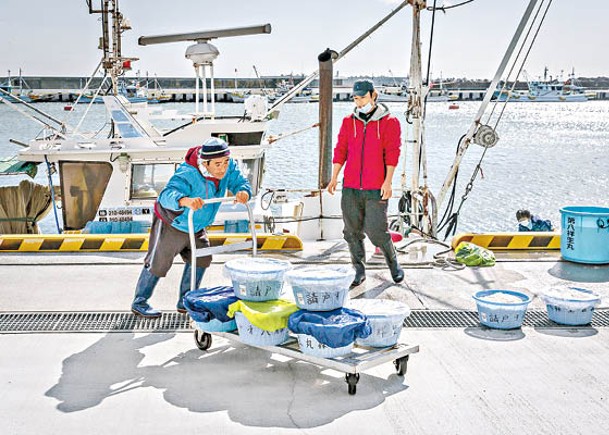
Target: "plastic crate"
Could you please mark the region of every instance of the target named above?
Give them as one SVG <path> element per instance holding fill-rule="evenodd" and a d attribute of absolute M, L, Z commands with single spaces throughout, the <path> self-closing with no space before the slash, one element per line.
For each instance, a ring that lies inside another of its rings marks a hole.
<path fill-rule="evenodd" d="M 305 334 L 297 334 L 298 341 L 301 352 L 309 355 L 324 358 L 333 358 L 349 354 L 353 348 L 353 343 L 343 347 L 333 348 L 320 343 L 314 336 Z"/>
<path fill-rule="evenodd" d="M 289 336 L 288 328 L 284 328 L 274 331 L 266 331 L 255 326 L 240 312 L 235 312 L 235 318 L 240 339 L 243 343 L 258 346 L 273 346 L 278 345 L 286 341 Z"/>
<path fill-rule="evenodd" d="M 481 324 L 488 327 L 498 329 L 512 329 L 521 327 L 529 303 L 531 299 L 528 295 L 519 292 L 507 290 L 484 290 L 476 293 L 473 297 L 476 301 L 479 318 Z M 513 297 L 518 300 L 514 302 L 501 302 L 489 300 L 486 298 L 496 296 L 501 294 Z"/>
<path fill-rule="evenodd" d="M 589 290 L 575 287 L 567 287 L 563 288 L 553 288 L 544 293 L 542 298 L 546 304 L 547 313 L 550 320 L 556 323 L 566 325 L 585 325 L 590 323 L 596 306 L 601 300 L 599 295 Z"/>
<path fill-rule="evenodd" d="M 343 307 L 348 297 L 349 287 L 354 278 L 355 274 L 354 270 L 350 267 L 346 266 L 328 266 L 326 267 L 308 267 L 287 272 L 285 278 L 292 288 L 296 305 L 301 309 L 312 311 L 329 311 Z"/>
<path fill-rule="evenodd" d="M 356 344 L 364 346 L 375 347 L 387 347 L 394 346 L 398 342 L 402 329 L 404 321 L 410 314 L 410 308 L 405 304 L 397 301 L 382 299 L 356 299 L 349 302 L 349 307 L 357 310 L 363 313 L 369 320 L 372 331 L 368 338 L 356 338 Z"/>
<path fill-rule="evenodd" d="M 250 257 L 231 260 L 225 263 L 224 268 L 225 273 L 229 276 L 232 282 L 235 294 L 238 298 L 249 301 L 258 301 L 258 302 L 278 299 L 281 294 L 283 286 L 283 280 L 285 272 L 291 268 L 291 264 L 286 261 L 262 258 L 248 258 Z"/>

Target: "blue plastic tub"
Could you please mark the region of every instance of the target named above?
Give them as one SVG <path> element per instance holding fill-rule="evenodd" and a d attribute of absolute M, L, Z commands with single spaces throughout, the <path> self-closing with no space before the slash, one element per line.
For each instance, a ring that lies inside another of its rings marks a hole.
<path fill-rule="evenodd" d="M 599 264 L 609 263 L 609 208 L 602 207 L 582 206 L 570 206 L 561 208 L 561 253 L 563 258 L 567 260 L 580 263 Z"/>
<path fill-rule="evenodd" d="M 339 356 L 343 356 L 350 353 L 353 348 L 353 342 L 343 347 L 333 348 L 325 345 L 317 340 L 313 335 L 303 334 L 297 334 L 298 341 L 301 352 L 309 355 L 324 358 L 334 358 Z"/>
<path fill-rule="evenodd" d="M 195 322 L 197 329 L 206 332 L 229 332 L 233 331 L 237 329 L 237 325 L 234 319 L 226 322 L 222 322 L 216 319 L 212 319 L 207 322 Z"/>
<path fill-rule="evenodd" d="M 255 326 L 240 312 L 235 312 L 235 319 L 240 339 L 243 343 L 258 346 L 273 346 L 278 345 L 286 341 L 289 336 L 288 328 L 284 328 L 273 331 L 266 331 Z"/>
<path fill-rule="evenodd" d="M 363 313 L 369 320 L 372 331 L 368 338 L 356 338 L 356 344 L 364 346 L 377 347 L 387 347 L 394 346 L 398 342 L 402 329 L 404 321 L 410 314 L 410 308 L 405 304 L 397 301 L 382 299 L 354 299 L 349 302 L 349 307 L 357 310 Z"/>
<path fill-rule="evenodd" d="M 512 329 L 521 327 L 529 303 L 531 299 L 528 295 L 519 292 L 507 290 L 484 290 L 476 293 L 473 297 L 476 301 L 479 316 L 479 320 L 482 325 L 497 329 Z"/>
<path fill-rule="evenodd" d="M 600 303 L 600 296 L 590 290 L 574 287 L 566 287 L 564 288 L 553 288 L 546 291 L 542 297 L 545 302 L 549 319 L 558 324 L 571 325 L 586 325 L 590 323 L 596 306 Z"/>
<path fill-rule="evenodd" d="M 253 258 L 249 257 L 231 260 L 225 263 L 224 268 L 225 272 L 231 279 L 236 297 L 243 300 L 260 302 L 278 299 L 282 291 L 284 274 L 291 268 L 290 262 L 268 258 Z"/>
<path fill-rule="evenodd" d="M 308 267 L 287 272 L 285 277 L 287 282 L 292 286 L 296 305 L 301 309 L 312 311 L 329 311 L 343 307 L 348 296 L 349 287 L 354 278 L 355 274 L 354 270 L 349 266 L 330 266 L 318 267 Z"/>

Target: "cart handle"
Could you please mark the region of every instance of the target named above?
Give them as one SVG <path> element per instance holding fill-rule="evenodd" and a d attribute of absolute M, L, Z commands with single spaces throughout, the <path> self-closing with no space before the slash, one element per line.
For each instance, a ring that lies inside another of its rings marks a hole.
<path fill-rule="evenodd" d="M 189 238 L 191 250 L 191 281 L 190 286 L 191 290 L 195 290 L 196 280 L 196 260 L 197 256 L 194 229 L 194 224 L 193 220 L 194 210 L 189 208 L 188 215 L 188 220 Z M 248 202 L 244 203 L 247 209 L 250 226 L 250 230 L 252 237 L 252 255 L 257 256 L 257 240 L 255 224 L 252 210 Z M 232 197 L 226 197 L 222 198 L 214 198 L 203 200 L 203 206 L 216 203 L 233 202 L 236 200 Z"/>

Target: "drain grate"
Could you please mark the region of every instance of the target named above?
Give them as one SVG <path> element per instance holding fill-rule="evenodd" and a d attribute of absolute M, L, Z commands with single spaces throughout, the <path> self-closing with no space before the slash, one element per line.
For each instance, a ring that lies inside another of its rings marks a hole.
<path fill-rule="evenodd" d="M 0 333 L 39 333 L 72 332 L 78 333 L 97 332 L 177 332 L 190 330 L 190 320 L 188 316 L 177 313 L 163 313 L 162 317 L 155 319 L 146 319 L 138 317 L 129 312 L 21 312 L 17 313 L 0 313 Z"/>
<path fill-rule="evenodd" d="M 447 328 L 476 327 L 480 326 L 477 311 L 443 311 L 421 310 L 413 310 L 411 314 L 405 321 L 405 326 L 419 328 Z M 549 320 L 545 310 L 527 310 L 522 326 L 529 327 L 565 328 L 565 325 L 559 325 Z M 609 310 L 596 310 L 593 315 L 590 327 L 605 327 L 609 326 Z"/>
<path fill-rule="evenodd" d="M 0 333 L 66 333 L 115 332 L 192 332 L 189 316 L 176 313 L 165 313 L 158 319 L 145 319 L 137 317 L 128 312 L 16 312 L 14 313 L 0 313 Z M 406 319 L 405 326 L 416 328 L 454 328 L 479 327 L 477 312 L 473 311 L 413 310 L 411 315 Z M 550 321 L 547 317 L 546 310 L 528 310 L 522 326 L 532 327 L 565 328 Z M 609 310 L 596 310 L 592 318 L 591 327 L 609 327 Z"/>

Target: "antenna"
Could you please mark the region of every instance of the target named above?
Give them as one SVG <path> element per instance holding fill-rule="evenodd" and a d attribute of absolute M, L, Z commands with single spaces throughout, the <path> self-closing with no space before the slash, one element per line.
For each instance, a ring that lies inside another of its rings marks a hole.
<path fill-rule="evenodd" d="M 211 103 L 212 107 L 211 116 L 213 116 L 215 107 L 215 97 L 214 82 L 213 63 L 219 54 L 219 50 L 212 44 L 207 41 L 218 38 L 259 34 L 271 34 L 271 24 L 261 25 L 195 32 L 166 35 L 148 36 L 141 36 L 138 40 L 138 44 L 142 46 L 166 43 L 186 41 L 195 41 L 196 43 L 189 46 L 186 50 L 185 57 L 193 62 L 196 76 L 195 99 L 195 113 L 199 114 L 199 82 L 202 74 L 203 88 L 203 113 L 207 114 L 207 71 L 208 67 L 210 71 L 211 87 Z"/>
<path fill-rule="evenodd" d="M 258 34 L 270 34 L 272 29 L 269 23 L 262 25 L 258 25 L 246 27 L 241 27 L 206 31 L 186 33 L 168 35 L 148 36 L 141 36 L 138 40 L 138 44 L 143 46 L 155 44 L 175 42 L 186 41 L 206 41 L 213 39 L 225 37 L 242 36 Z"/>

